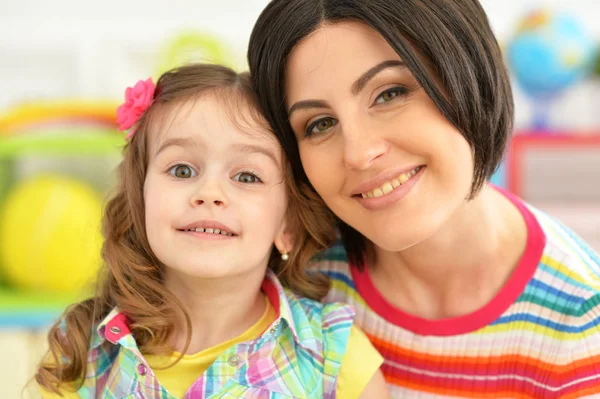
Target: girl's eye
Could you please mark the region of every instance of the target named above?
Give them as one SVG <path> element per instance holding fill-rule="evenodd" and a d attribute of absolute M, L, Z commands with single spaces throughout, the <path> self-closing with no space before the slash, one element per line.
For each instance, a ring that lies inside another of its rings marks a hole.
<path fill-rule="evenodd" d="M 317 120 L 309 125 L 306 130 L 305 135 L 306 137 L 310 137 L 311 135 L 316 134 L 324 133 L 336 125 L 337 125 L 338 121 L 331 117 L 322 118 Z"/>
<path fill-rule="evenodd" d="M 241 172 L 239 173 L 233 177 L 234 180 L 241 183 L 246 183 L 250 184 L 255 183 L 259 183 L 261 182 L 260 178 L 253 174 L 248 172 Z"/>
<path fill-rule="evenodd" d="M 169 173 L 176 178 L 185 179 L 197 176 L 196 175 L 195 172 L 190 166 L 181 164 L 180 165 L 176 165 L 169 170 Z"/>
<path fill-rule="evenodd" d="M 403 94 L 408 91 L 405 88 L 401 87 L 394 87 L 389 89 L 388 89 L 383 92 L 375 99 L 375 103 L 378 104 L 386 103 Z"/>

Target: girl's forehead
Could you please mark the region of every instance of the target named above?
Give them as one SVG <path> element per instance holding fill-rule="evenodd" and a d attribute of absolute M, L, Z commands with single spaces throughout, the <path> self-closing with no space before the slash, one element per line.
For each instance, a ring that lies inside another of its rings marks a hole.
<path fill-rule="evenodd" d="M 154 154 L 165 142 L 175 139 L 184 139 L 200 143 L 207 148 L 223 148 L 229 145 L 261 147 L 275 154 L 280 154 L 282 150 L 277 139 L 264 118 L 248 101 L 217 98 L 216 96 L 206 96 L 196 99 L 174 104 L 157 111 L 150 128 L 151 150 Z"/>

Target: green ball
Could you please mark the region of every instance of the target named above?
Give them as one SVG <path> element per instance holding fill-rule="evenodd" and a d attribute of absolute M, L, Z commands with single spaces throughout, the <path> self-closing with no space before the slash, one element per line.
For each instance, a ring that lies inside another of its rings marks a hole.
<path fill-rule="evenodd" d="M 176 36 L 169 42 L 164 45 L 160 52 L 158 68 L 158 75 L 159 75 L 173 68 L 192 63 L 210 63 L 221 64 L 231 66 L 231 56 L 229 50 L 221 40 L 214 36 L 209 34 L 198 32 L 186 32 Z"/>

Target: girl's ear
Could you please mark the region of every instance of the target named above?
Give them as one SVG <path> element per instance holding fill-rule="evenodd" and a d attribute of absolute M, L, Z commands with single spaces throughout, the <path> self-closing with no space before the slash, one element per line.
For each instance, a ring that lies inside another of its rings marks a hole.
<path fill-rule="evenodd" d="M 288 229 L 287 224 L 284 222 L 279 232 L 274 241 L 274 244 L 278 250 L 281 254 L 288 253 L 292 250 L 294 238 L 292 233 Z"/>

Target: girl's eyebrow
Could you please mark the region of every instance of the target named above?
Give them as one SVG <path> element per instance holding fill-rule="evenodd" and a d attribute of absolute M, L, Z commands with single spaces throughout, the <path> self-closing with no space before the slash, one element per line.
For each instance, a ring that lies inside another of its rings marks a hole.
<path fill-rule="evenodd" d="M 193 147 L 197 147 L 202 145 L 202 143 L 197 141 L 190 137 L 174 137 L 176 138 L 171 138 L 164 141 L 154 155 L 156 156 L 163 151 L 169 147 L 176 146 L 184 148 Z"/>
<path fill-rule="evenodd" d="M 258 153 L 266 156 L 271 159 L 274 164 L 279 167 L 279 162 L 278 164 L 277 158 L 273 152 L 267 148 L 259 145 L 247 144 L 235 144 L 230 147 L 234 150 L 241 153 L 250 154 Z"/>
<path fill-rule="evenodd" d="M 239 143 L 231 146 L 232 151 L 234 151 L 245 154 L 254 154 L 256 153 L 266 155 L 277 167 L 279 164 L 276 155 L 269 149 L 263 146 L 253 144 Z M 206 147 L 201 141 L 196 140 L 191 137 L 176 137 L 165 140 L 157 151 L 155 155 L 156 156 L 161 152 L 167 149 L 167 148 L 175 146 L 183 148 L 198 147 Z"/>

